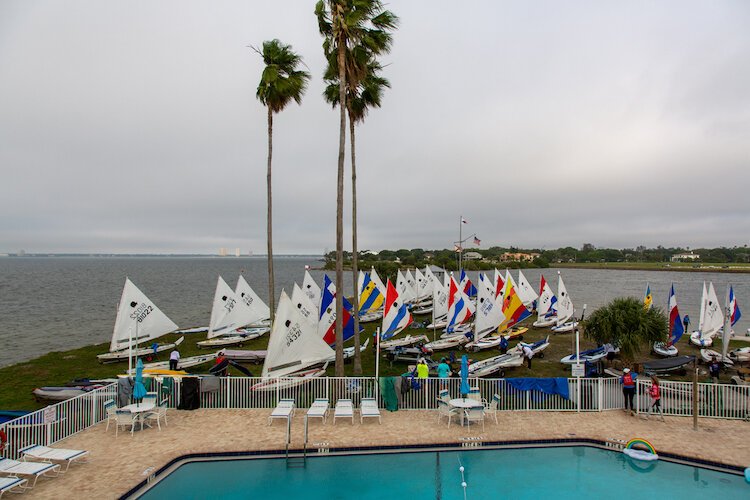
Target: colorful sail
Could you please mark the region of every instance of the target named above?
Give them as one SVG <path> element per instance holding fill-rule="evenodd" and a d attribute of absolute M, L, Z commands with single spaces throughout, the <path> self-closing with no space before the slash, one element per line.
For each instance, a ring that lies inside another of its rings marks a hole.
<path fill-rule="evenodd" d="M 502 305 L 502 314 L 504 315 L 505 319 L 501 325 L 501 328 L 510 328 L 520 322 L 529 317 L 531 314 L 525 306 L 518 295 L 511 279 L 507 280 L 503 294 Z"/>
<path fill-rule="evenodd" d="M 730 285 L 729 296 L 729 305 L 730 323 L 733 327 L 741 317 L 741 312 L 739 307 L 735 296 L 732 288 Z"/>
<path fill-rule="evenodd" d="M 383 320 L 381 334 L 381 339 L 386 340 L 396 335 L 409 325 L 412 321 L 412 317 L 406 305 L 401 299 L 398 292 L 391 282 L 388 280 Z"/>
<path fill-rule="evenodd" d="M 464 294 L 470 297 L 475 297 L 477 294 L 477 290 L 469 278 L 465 271 L 462 268 L 461 272 L 460 281 L 459 285 Z"/>
<path fill-rule="evenodd" d="M 378 287 L 376 283 L 372 278 L 372 273 L 361 273 L 361 281 L 359 285 L 360 294 L 359 297 L 359 314 L 361 315 L 373 312 L 379 310 L 383 306 L 385 298 Z"/>
<path fill-rule="evenodd" d="M 335 302 L 336 288 L 326 274 L 324 277 L 324 286 L 322 290 L 318 329 L 319 334 L 328 345 L 334 345 L 336 341 L 335 325 L 336 321 L 336 306 Z M 346 297 L 342 297 L 343 303 L 343 340 L 345 341 L 354 336 L 354 323 L 351 312 L 353 307 Z"/>
<path fill-rule="evenodd" d="M 645 310 L 649 310 L 652 308 L 653 304 L 653 299 L 650 288 L 650 284 L 647 284 L 647 288 L 645 294 L 643 304 L 644 304 L 644 308 Z"/>
<path fill-rule="evenodd" d="M 680 339 L 684 332 L 684 328 L 682 320 L 679 313 L 674 289 L 674 285 L 672 285 L 670 292 L 668 304 L 669 322 L 669 336 L 668 345 L 673 345 Z"/>
<path fill-rule="evenodd" d="M 494 280 L 496 293 L 496 296 L 502 296 L 505 286 L 505 281 L 500 272 L 495 268 Z"/>
<path fill-rule="evenodd" d="M 447 330 L 450 332 L 454 326 L 466 322 L 475 313 L 475 306 L 468 296 L 464 293 L 462 288 L 456 282 L 452 275 L 450 278 L 448 301 L 448 325 Z"/>

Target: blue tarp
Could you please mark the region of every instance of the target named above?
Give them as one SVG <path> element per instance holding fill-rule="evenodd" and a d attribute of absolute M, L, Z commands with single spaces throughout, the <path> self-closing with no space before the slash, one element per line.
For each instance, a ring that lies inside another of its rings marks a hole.
<path fill-rule="evenodd" d="M 505 381 L 517 390 L 524 391 L 535 390 L 552 395 L 556 394 L 561 396 L 566 399 L 569 399 L 568 378 L 559 377 L 557 378 L 506 378 Z"/>

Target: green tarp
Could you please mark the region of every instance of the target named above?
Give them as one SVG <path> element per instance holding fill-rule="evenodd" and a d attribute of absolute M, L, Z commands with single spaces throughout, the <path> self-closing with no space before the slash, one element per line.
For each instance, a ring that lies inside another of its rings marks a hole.
<path fill-rule="evenodd" d="M 398 411 L 398 399 L 395 388 L 394 381 L 394 377 L 382 377 L 379 379 L 380 393 L 381 397 L 386 409 L 389 411 Z"/>

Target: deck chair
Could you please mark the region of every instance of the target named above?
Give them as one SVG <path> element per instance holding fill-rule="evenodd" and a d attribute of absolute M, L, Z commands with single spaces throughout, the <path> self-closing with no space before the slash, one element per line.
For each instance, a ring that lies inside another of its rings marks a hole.
<path fill-rule="evenodd" d="M 32 445 L 18 450 L 22 454 L 24 461 L 29 459 L 60 464 L 66 466 L 60 472 L 66 472 L 72 463 L 87 463 L 89 451 L 85 450 L 66 449 L 60 448 L 54 448 L 38 445 Z"/>
<path fill-rule="evenodd" d="M 117 407 L 114 399 L 109 399 L 104 404 L 104 408 L 106 413 L 107 419 L 107 424 L 105 430 L 107 433 L 110 423 L 112 422 L 116 423 L 116 415 Z"/>
<path fill-rule="evenodd" d="M 120 427 L 126 428 L 124 427 L 130 426 L 130 432 L 132 437 L 134 430 L 135 426 L 139 423 L 140 419 L 138 414 L 135 414 L 127 410 L 115 410 L 115 419 L 116 437 L 118 436 Z M 142 429 L 142 422 L 141 427 Z"/>
<path fill-rule="evenodd" d="M 162 419 L 167 426 L 167 408 L 166 404 L 168 400 L 164 399 L 159 405 L 155 406 L 154 410 L 146 413 L 143 417 L 147 425 L 151 426 L 149 422 L 155 420 L 157 424 L 159 431 L 161 430 L 161 421 Z"/>
<path fill-rule="evenodd" d="M 439 399 L 445 402 L 449 402 L 451 398 L 450 397 L 448 389 L 441 389 L 439 393 Z"/>
<path fill-rule="evenodd" d="M 354 413 L 352 401 L 351 399 L 339 399 L 336 404 L 334 414 L 334 425 L 336 422 L 336 418 L 351 418 L 352 425 L 354 425 Z"/>
<path fill-rule="evenodd" d="M 291 419 L 294 415 L 295 404 L 293 399 L 281 399 L 277 404 L 268 419 L 268 425 L 270 426 L 274 418 L 275 419 L 283 419 L 287 420 Z"/>
<path fill-rule="evenodd" d="M 451 407 L 448 402 L 438 399 L 438 423 L 445 416 L 448 420 L 448 428 L 450 425 L 452 418 L 456 416 L 457 412 L 456 408 Z"/>
<path fill-rule="evenodd" d="M 58 475 L 61 466 L 57 464 L 34 462 L 22 462 L 6 458 L 0 460 L 0 475 L 5 476 L 16 476 L 25 478 L 33 482 L 26 488 L 33 488 L 40 476 L 49 475 L 53 477 Z"/>
<path fill-rule="evenodd" d="M 480 401 L 482 401 L 480 390 L 478 387 L 472 387 L 469 392 L 467 396 L 470 400 L 471 399 L 482 402 Z"/>
<path fill-rule="evenodd" d="M 0 498 L 5 492 L 20 493 L 28 488 L 25 484 L 28 480 L 16 477 L 0 477 Z M 17 488 L 21 488 L 21 491 L 11 491 Z"/>
<path fill-rule="evenodd" d="M 362 423 L 364 418 L 377 418 L 380 424 L 382 424 L 380 411 L 378 407 L 377 400 L 374 398 L 362 398 L 360 406 L 360 423 Z"/>
<path fill-rule="evenodd" d="M 500 397 L 498 394 L 494 394 L 492 400 L 489 404 L 485 404 L 485 415 L 493 417 L 495 420 L 496 424 L 498 424 L 497 415 L 499 407 L 500 401 Z"/>
<path fill-rule="evenodd" d="M 319 398 L 314 400 L 313 404 L 311 406 L 308 410 L 305 417 L 306 419 L 313 418 L 321 418 L 324 425 L 326 422 L 329 410 L 329 403 L 328 399 Z"/>
<path fill-rule="evenodd" d="M 468 425 L 474 422 L 480 422 L 481 420 L 482 425 L 482 429 L 484 432 L 484 409 L 479 407 L 475 408 L 469 408 L 465 410 L 465 421 Z"/>

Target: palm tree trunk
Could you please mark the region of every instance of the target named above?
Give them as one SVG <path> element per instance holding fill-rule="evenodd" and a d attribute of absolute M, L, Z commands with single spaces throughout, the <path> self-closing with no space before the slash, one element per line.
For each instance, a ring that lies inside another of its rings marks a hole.
<path fill-rule="evenodd" d="M 339 86 L 340 132 L 338 159 L 337 186 L 336 233 L 336 313 L 335 336 L 336 341 L 335 360 L 335 376 L 344 377 L 343 342 L 343 296 L 344 292 L 343 281 L 343 198 L 346 120 L 345 107 L 346 98 L 345 91 L 346 87 L 345 62 L 345 40 L 340 39 L 338 45 Z"/>
<path fill-rule="evenodd" d="M 354 375 L 361 375 L 362 371 L 360 347 L 359 314 L 358 304 L 359 300 L 358 279 L 358 257 L 357 234 L 357 207 L 356 184 L 355 142 L 355 124 L 350 112 L 349 115 L 352 180 L 352 273 L 354 293 L 353 309 L 354 331 L 354 352 L 353 369 Z"/>
<path fill-rule="evenodd" d="M 271 108 L 268 106 L 268 152 L 267 175 L 267 242 L 268 264 L 268 281 L 269 299 L 270 317 L 273 322 L 275 312 L 275 300 L 274 281 L 273 258 L 272 231 L 272 137 L 273 115 Z"/>

